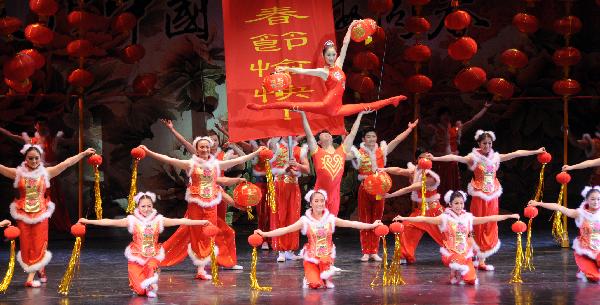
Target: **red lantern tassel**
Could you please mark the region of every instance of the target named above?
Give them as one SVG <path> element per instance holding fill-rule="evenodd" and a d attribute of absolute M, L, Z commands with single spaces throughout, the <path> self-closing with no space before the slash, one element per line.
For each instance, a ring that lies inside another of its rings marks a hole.
<path fill-rule="evenodd" d="M 425 216 L 426 215 L 426 211 L 428 207 L 426 200 L 426 170 L 424 169 L 422 170 L 421 185 L 421 196 L 422 200 L 421 205 L 421 216 Z"/>
<path fill-rule="evenodd" d="M 103 211 L 102 206 L 102 201 L 100 189 L 100 175 L 99 171 L 98 166 L 94 166 L 94 189 L 95 203 L 95 207 L 96 219 L 102 219 L 102 215 Z"/>
<path fill-rule="evenodd" d="M 524 258 L 522 246 L 522 233 L 520 232 L 518 233 L 517 234 L 517 238 L 516 247 L 517 245 L 515 260 L 515 264 L 514 268 L 512 272 L 512 277 L 509 283 L 523 283 L 521 276 L 521 271 Z"/>
<path fill-rule="evenodd" d="M 382 271 L 382 286 L 388 286 L 390 281 L 389 280 L 388 271 L 387 250 L 386 240 L 385 235 L 381 237 L 382 241 L 383 253 L 382 264 L 379 266 L 375 276 L 372 281 L 370 285 L 372 287 L 379 286 L 378 282 L 379 276 L 380 271 Z"/>
<path fill-rule="evenodd" d="M 14 239 L 10 241 L 10 254 L 8 266 L 7 270 L 3 279 L 1 283 L 0 284 L 0 293 L 5 293 L 7 290 L 11 282 L 12 278 L 14 274 L 15 260 L 15 241 Z"/>
<path fill-rule="evenodd" d="M 76 237 L 74 245 L 70 259 L 66 270 L 60 283 L 58 288 L 58 292 L 63 295 L 68 295 L 71 284 L 76 271 L 78 271 L 79 267 L 81 246 L 82 245 L 82 241 L 81 237 Z"/>
<path fill-rule="evenodd" d="M 130 190 L 128 198 L 128 205 L 126 211 L 128 213 L 132 213 L 135 209 L 135 203 L 134 198 L 137 192 L 137 170 L 139 159 L 134 159 L 131 179 L 131 183 Z"/>
<path fill-rule="evenodd" d="M 216 255 L 215 250 L 215 246 L 214 237 L 211 237 L 211 254 L 210 252 L 211 260 L 211 268 L 212 284 L 215 286 L 221 286 L 223 285 L 221 281 L 219 280 L 218 271 L 218 267 Z"/>
<path fill-rule="evenodd" d="M 560 211 L 556 211 L 553 213 L 552 220 L 552 235 L 557 242 L 561 243 L 565 232 L 564 226 L 563 228 L 562 214 Z M 563 205 L 564 197 L 564 193 L 566 188 L 566 184 L 562 184 L 561 187 L 558 198 L 557 203 L 557 204 L 562 205 Z"/>
<path fill-rule="evenodd" d="M 253 247 L 252 253 L 251 266 L 250 279 L 251 285 L 250 285 L 252 290 L 263 291 L 271 291 L 273 287 L 261 286 L 258 283 L 256 272 L 258 257 L 257 252 L 257 248 Z"/>
<path fill-rule="evenodd" d="M 393 259 L 391 263 L 388 274 L 389 274 L 389 285 L 393 286 L 404 285 L 406 284 L 402 277 L 401 268 L 401 245 L 400 234 L 395 233 L 395 241 Z"/>
<path fill-rule="evenodd" d="M 277 210 L 276 206 L 275 195 L 274 179 L 271 170 L 271 168 L 269 160 L 265 160 L 265 167 L 267 183 L 267 193 L 265 197 L 265 199 L 268 203 L 268 204 L 271 209 L 271 214 L 275 214 Z"/>

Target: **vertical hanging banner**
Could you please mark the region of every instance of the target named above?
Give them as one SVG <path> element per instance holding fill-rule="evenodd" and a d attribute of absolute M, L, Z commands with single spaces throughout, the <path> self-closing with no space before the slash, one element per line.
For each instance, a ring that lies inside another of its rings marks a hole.
<path fill-rule="evenodd" d="M 258 1 L 236 0 L 223 0 L 225 56 L 228 115 L 230 142 L 271 137 L 304 134 L 300 116 L 288 110 L 250 110 L 245 106 L 249 103 L 275 103 L 283 101 L 300 102 L 320 102 L 325 94 L 324 81 L 317 77 L 292 74 L 292 85 L 287 89 L 278 93 L 267 92 L 262 86 L 263 78 L 275 71 L 275 67 L 282 66 L 305 68 L 317 68 L 325 65 L 321 53 L 326 40 L 336 40 L 333 22 L 332 5 L 330 1 L 314 0 L 264 0 Z M 345 133 L 343 118 L 312 114 L 307 114 L 313 131 L 326 129 L 335 134 Z"/>

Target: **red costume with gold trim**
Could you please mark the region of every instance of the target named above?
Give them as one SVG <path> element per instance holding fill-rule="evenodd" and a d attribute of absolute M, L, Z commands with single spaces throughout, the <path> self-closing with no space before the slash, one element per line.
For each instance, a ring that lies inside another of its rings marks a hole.
<path fill-rule="evenodd" d="M 328 280 L 335 273 L 330 268 L 334 261 L 336 254 L 335 246 L 332 240 L 332 235 L 335 230 L 335 223 L 336 217 L 327 210 L 325 210 L 321 218 L 317 221 L 312 215 L 312 209 L 308 209 L 300 219 L 303 225 L 301 230 L 302 234 L 307 236 L 308 242 L 305 244 L 301 253 L 304 259 L 305 277 L 309 287 L 315 289 L 324 286 L 323 280 Z"/>
<path fill-rule="evenodd" d="M 473 215 L 463 210 L 458 215 L 448 207 L 441 216 L 442 222 L 439 228 L 443 235 L 443 246 L 439 249 L 442 256 L 442 260 L 445 265 L 460 273 L 463 282 L 472 285 L 477 283 L 477 278 L 472 259 L 473 255 L 473 245 L 472 240 L 469 236 L 473 229 Z"/>
<path fill-rule="evenodd" d="M 322 189 L 326 191 L 329 196 L 327 203 L 327 208 L 332 215 L 337 216 L 340 208 L 340 191 L 341 181 L 343 176 L 345 163 L 346 152 L 343 145 L 341 145 L 335 149 L 334 153 L 329 153 L 320 147 L 313 153 L 312 158 L 316 176 L 315 189 Z"/>
<path fill-rule="evenodd" d="M 579 229 L 579 236 L 573 241 L 574 257 L 579 270 L 577 277 L 581 279 L 596 282 L 600 281 L 600 223 L 600 212 L 597 211 L 593 213 L 588 210 L 587 204 L 583 203 L 577 210 L 579 216 L 575 220 L 576 225 Z"/>

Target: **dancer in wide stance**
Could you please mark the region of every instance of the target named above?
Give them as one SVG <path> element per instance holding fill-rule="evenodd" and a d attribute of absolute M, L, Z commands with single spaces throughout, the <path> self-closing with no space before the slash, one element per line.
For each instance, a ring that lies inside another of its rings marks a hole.
<path fill-rule="evenodd" d="M 548 203 L 531 200 L 529 203 L 530 206 L 542 207 L 551 210 L 558 211 L 570 218 L 575 219 L 576 226 L 579 228 L 579 236 L 573 241 L 574 257 L 579 270 L 577 277 L 583 281 L 600 282 L 600 235 L 600 186 L 588 187 L 583 188 L 582 195 L 585 199 L 577 209 L 570 209 L 555 203 Z"/>
<path fill-rule="evenodd" d="M 282 102 L 262 104 L 257 104 L 251 103 L 246 105 L 250 109 L 256 110 L 271 109 L 287 109 L 300 110 L 330 116 L 349 116 L 367 110 L 377 110 L 388 105 L 392 105 L 396 107 L 400 101 L 405 100 L 406 96 L 397 96 L 390 98 L 369 103 L 363 103 L 342 105 L 342 99 L 345 88 L 346 77 L 342 69 L 350 40 L 352 28 L 357 21 L 353 21 L 348 30 L 344 38 L 342 47 L 338 57 L 335 44 L 330 40 L 325 42 L 322 53 L 327 66 L 322 68 L 309 69 L 280 66 L 275 67 L 277 72 L 289 72 L 319 77 L 325 82 L 327 92 L 322 102 Z"/>
<path fill-rule="evenodd" d="M 326 208 L 327 194 L 324 190 L 318 189 L 309 191 L 304 198 L 310 203 L 311 208 L 307 210 L 304 216 L 291 225 L 267 232 L 260 230 L 255 230 L 254 232 L 264 237 L 275 237 L 301 230 L 302 234 L 306 235 L 308 240 L 301 253 L 304 259 L 304 263 L 305 277 L 303 287 L 308 288 L 316 289 L 322 287 L 331 288 L 335 288 L 330 279 L 334 272 L 330 268 L 336 256 L 335 245 L 333 244 L 332 235 L 336 227 L 347 227 L 364 230 L 370 230 L 382 224 L 380 220 L 376 220 L 371 224 L 340 219 L 329 213 Z"/>
<path fill-rule="evenodd" d="M 471 237 L 473 230 L 473 225 L 479 225 L 491 222 L 497 222 L 512 218 L 519 219 L 519 214 L 503 215 L 496 215 L 480 217 L 476 217 L 463 209 L 468 196 L 462 191 L 454 191 L 450 190 L 445 194 L 444 199 L 449 206 L 441 215 L 434 217 L 421 216 L 411 217 L 396 216 L 393 221 L 406 221 L 427 223 L 438 226 L 443 235 L 443 246 L 439 249 L 442 256 L 442 262 L 451 269 L 450 284 L 465 284 L 476 285 L 478 282 L 472 260 L 473 254 L 473 241 Z"/>
<path fill-rule="evenodd" d="M 137 206 L 133 214 L 121 219 L 112 219 L 90 220 L 82 217 L 78 223 L 102 226 L 127 227 L 130 234 L 132 234 L 133 240 L 125 250 L 125 256 L 128 262 L 129 287 L 137 294 L 141 296 L 145 295 L 150 298 L 156 297 L 158 289 L 158 270 L 159 263 L 165 258 L 165 252 L 161 244 L 158 243 L 158 238 L 164 227 L 184 225 L 189 226 L 204 226 L 211 223 L 206 220 L 193 220 L 185 218 L 177 219 L 165 218 L 152 207 L 156 200 L 156 195 L 151 192 L 140 192 L 134 198 Z"/>

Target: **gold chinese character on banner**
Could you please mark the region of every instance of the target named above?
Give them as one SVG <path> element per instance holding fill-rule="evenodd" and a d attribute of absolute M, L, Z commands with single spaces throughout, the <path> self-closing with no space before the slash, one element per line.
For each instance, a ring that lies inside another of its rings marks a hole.
<path fill-rule="evenodd" d="M 278 66 L 286 66 L 296 68 L 303 68 L 305 64 L 310 64 L 312 61 L 304 60 L 294 60 L 285 58 L 281 61 L 277 63 L 273 64 L 266 62 L 261 59 L 258 59 L 256 64 L 254 63 L 250 64 L 249 70 L 253 72 L 258 72 L 258 77 L 262 77 L 265 75 L 265 71 L 267 71 L 271 68 Z"/>
<path fill-rule="evenodd" d="M 292 7 L 278 7 L 274 7 L 261 9 L 260 13 L 255 16 L 259 18 L 250 20 L 246 20 L 245 23 L 250 23 L 259 21 L 263 20 L 267 20 L 268 25 L 287 24 L 291 23 L 290 22 L 290 17 L 293 17 L 297 19 L 304 19 L 310 16 L 302 16 L 295 14 L 298 13 L 290 8 Z"/>
<path fill-rule="evenodd" d="M 287 32 L 289 33 L 282 34 L 281 37 L 284 37 L 284 42 L 285 40 L 286 44 L 288 50 L 292 50 L 294 47 L 298 47 L 307 45 L 308 41 L 307 33 L 303 32 Z"/>
<path fill-rule="evenodd" d="M 262 35 L 255 36 L 250 38 L 254 47 L 255 51 L 260 52 L 272 52 L 282 50 L 277 46 L 278 42 L 277 35 L 273 34 L 260 34 Z"/>

